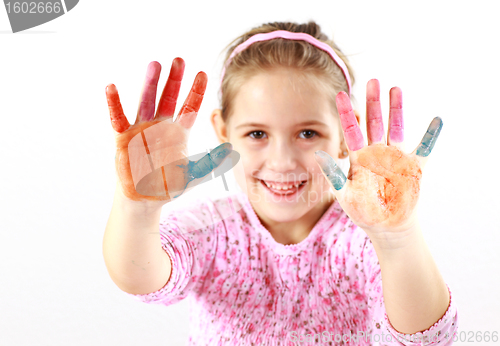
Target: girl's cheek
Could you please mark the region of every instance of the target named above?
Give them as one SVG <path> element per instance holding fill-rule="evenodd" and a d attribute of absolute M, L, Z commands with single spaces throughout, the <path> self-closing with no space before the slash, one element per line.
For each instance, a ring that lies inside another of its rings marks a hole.
<path fill-rule="evenodd" d="M 309 163 L 308 167 L 309 173 L 309 175 L 313 181 L 316 190 L 322 193 L 326 193 L 330 191 L 330 184 L 324 176 L 318 164 L 314 159 L 313 161 Z"/>
<path fill-rule="evenodd" d="M 248 184 L 247 181 L 251 179 L 251 174 L 252 170 L 251 169 L 245 161 L 245 157 L 247 157 L 245 154 L 235 149 L 240 155 L 240 159 L 238 162 L 232 169 L 235 179 L 241 190 L 247 193 L 248 193 L 248 189 L 247 188 Z"/>
<path fill-rule="evenodd" d="M 325 179 L 321 179 L 322 175 L 323 175 L 321 170 L 317 162 L 313 159 L 313 161 L 309 162 L 307 168 L 308 166 L 308 172 L 312 178 L 313 178 L 316 183 L 321 182 Z M 315 153 L 311 154 L 314 155 L 314 154 Z"/>

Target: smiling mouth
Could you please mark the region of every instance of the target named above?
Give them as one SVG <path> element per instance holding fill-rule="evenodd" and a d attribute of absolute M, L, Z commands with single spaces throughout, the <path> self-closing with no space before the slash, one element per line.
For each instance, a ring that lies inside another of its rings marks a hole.
<path fill-rule="evenodd" d="M 267 181 L 259 179 L 260 183 L 271 192 L 275 194 L 282 195 L 289 195 L 293 194 L 297 192 L 303 188 L 303 186 L 307 184 L 307 180 L 301 181 L 299 182 L 281 183 L 271 181 Z"/>

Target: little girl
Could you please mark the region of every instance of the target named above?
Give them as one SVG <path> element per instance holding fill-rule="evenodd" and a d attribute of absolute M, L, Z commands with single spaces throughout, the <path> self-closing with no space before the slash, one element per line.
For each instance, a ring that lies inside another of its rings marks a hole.
<path fill-rule="evenodd" d="M 117 143 L 116 165 L 118 178 L 114 202 L 104 237 L 104 257 L 110 276 L 120 289 L 147 303 L 170 305 L 189 296 L 191 300 L 189 345 L 305 345 L 315 343 L 329 345 L 450 345 L 457 328 L 457 311 L 449 290 L 438 270 L 423 238 L 416 213 L 422 170 L 442 126 L 440 118 L 434 119 L 419 146 L 410 155 L 403 151 L 402 95 L 399 88 L 391 88 L 388 136 L 384 137 L 378 81 L 370 80 L 367 86 L 367 122 L 368 146 L 364 141 L 349 98 L 354 80 L 348 61 L 336 45 L 323 34 L 316 23 L 305 24 L 283 23 L 264 24 L 239 37 L 229 50 L 224 67 L 221 87 L 222 107 L 213 111 L 211 121 L 221 145 L 199 161 L 189 161 L 187 157 L 187 138 L 201 104 L 207 81 L 206 75 L 200 71 L 176 121 L 172 120 L 184 67 L 183 59 L 175 58 L 155 115 L 155 102 L 160 66 L 156 61 L 149 65 L 135 124 L 131 126 L 123 113 L 115 85 L 108 85 L 106 92 Z M 183 210 L 179 210 L 160 220 L 161 207 L 199 182 L 233 152 L 240 154 L 240 163 L 232 170 L 243 192 L 218 200 L 204 199 Z M 350 171 L 347 179 L 333 160 L 350 157 Z"/>

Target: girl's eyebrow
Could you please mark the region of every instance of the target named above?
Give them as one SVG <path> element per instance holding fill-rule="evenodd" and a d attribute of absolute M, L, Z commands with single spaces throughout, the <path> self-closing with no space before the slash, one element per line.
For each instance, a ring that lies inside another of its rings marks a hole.
<path fill-rule="evenodd" d="M 326 124 L 320 121 L 314 120 L 308 120 L 310 121 L 306 121 L 293 125 L 296 127 L 308 126 L 315 125 L 323 126 L 327 126 Z M 237 129 L 243 127 L 255 127 L 268 128 L 269 126 L 259 123 L 252 122 L 248 123 L 244 123 L 237 126 L 234 128 Z"/>
<path fill-rule="evenodd" d="M 243 127 L 260 127 L 267 128 L 268 126 L 263 124 L 257 123 L 244 123 L 235 127 L 235 129 L 237 129 Z"/>

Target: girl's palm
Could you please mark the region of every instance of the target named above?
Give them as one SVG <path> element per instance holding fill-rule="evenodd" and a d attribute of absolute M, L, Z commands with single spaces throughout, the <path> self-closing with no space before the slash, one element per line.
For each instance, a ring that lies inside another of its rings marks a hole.
<path fill-rule="evenodd" d="M 364 141 L 348 96 L 344 93 L 339 93 L 336 100 L 346 143 L 349 149 L 350 169 L 347 179 L 331 157 L 324 152 L 317 152 L 317 159 L 326 176 L 336 190 L 336 196 L 342 207 L 353 221 L 363 229 L 377 232 L 388 231 L 402 231 L 410 228 L 415 220 L 416 206 L 418 200 L 423 166 L 441 130 L 442 122 L 438 117 L 433 120 L 419 146 L 411 154 L 403 153 L 403 131 L 402 94 L 399 88 L 391 89 L 390 100 L 389 128 L 386 145 L 379 98 L 379 84 L 377 80 L 370 80 L 367 86 L 367 124 L 368 146 L 364 146 Z"/>
<path fill-rule="evenodd" d="M 198 73 L 188 96 L 175 122 L 173 116 L 184 70 L 184 61 L 180 58 L 175 58 L 168 79 L 162 94 L 155 114 L 156 89 L 161 69 L 161 65 L 155 61 L 149 64 L 135 124 L 131 126 L 123 112 L 116 87 L 112 84 L 106 88 L 106 93 L 112 124 L 115 134 L 117 147 L 116 162 L 116 168 L 123 192 L 127 197 L 133 200 L 150 200 L 167 202 L 182 193 L 191 181 L 202 178 L 218 166 L 231 151 L 231 147 L 229 143 L 222 144 L 205 157 L 196 162 L 189 162 L 187 155 L 187 144 L 189 132 L 194 123 L 198 111 L 201 105 L 207 82 L 207 75 L 203 72 Z M 190 185 L 195 186 L 196 182 Z"/>

